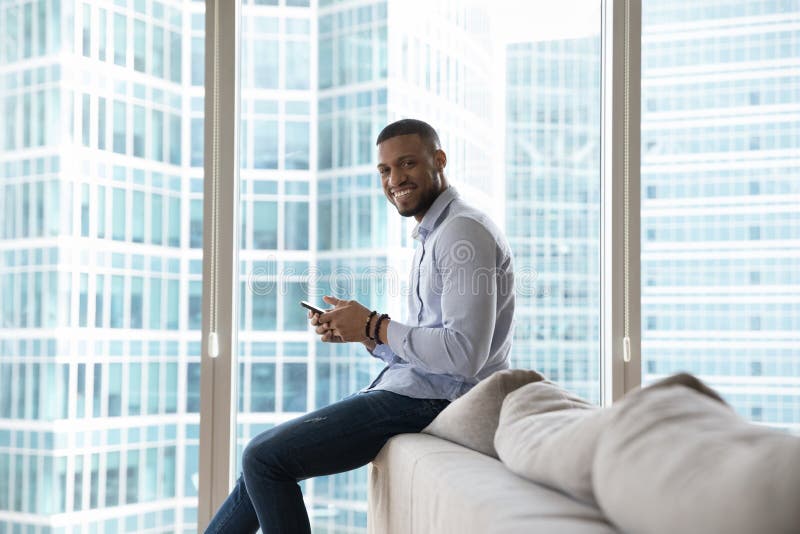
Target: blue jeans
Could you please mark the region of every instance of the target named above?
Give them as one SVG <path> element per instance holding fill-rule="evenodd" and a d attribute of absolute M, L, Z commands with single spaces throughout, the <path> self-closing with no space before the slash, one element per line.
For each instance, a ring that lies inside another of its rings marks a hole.
<path fill-rule="evenodd" d="M 376 390 L 353 395 L 329 406 L 277 426 L 255 437 L 244 450 L 242 458 L 242 473 L 233 490 L 211 520 L 205 533 L 233 533 L 256 532 L 260 525 L 263 534 L 294 534 L 311 533 L 310 524 L 298 482 L 304 479 L 352 470 L 371 462 L 391 436 L 403 433 L 417 433 L 428 425 L 450 402 L 436 399 L 415 399 L 387 391 Z"/>

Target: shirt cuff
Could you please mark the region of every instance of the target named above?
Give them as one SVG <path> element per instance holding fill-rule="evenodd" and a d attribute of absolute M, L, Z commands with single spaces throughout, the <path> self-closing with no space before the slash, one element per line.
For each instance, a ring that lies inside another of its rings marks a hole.
<path fill-rule="evenodd" d="M 408 362 L 408 359 L 405 354 L 406 339 L 413 328 L 395 320 L 390 320 L 387 331 L 388 344 L 392 351 Z"/>
<path fill-rule="evenodd" d="M 372 356 L 382 360 L 387 363 L 392 363 L 396 356 L 389 346 L 385 345 L 377 345 L 371 352 Z"/>

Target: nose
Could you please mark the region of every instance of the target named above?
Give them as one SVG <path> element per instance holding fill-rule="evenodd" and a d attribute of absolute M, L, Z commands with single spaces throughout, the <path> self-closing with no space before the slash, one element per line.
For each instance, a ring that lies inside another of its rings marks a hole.
<path fill-rule="evenodd" d="M 401 185 L 405 180 L 404 176 L 399 168 L 391 169 L 388 182 L 389 187 L 395 187 Z"/>

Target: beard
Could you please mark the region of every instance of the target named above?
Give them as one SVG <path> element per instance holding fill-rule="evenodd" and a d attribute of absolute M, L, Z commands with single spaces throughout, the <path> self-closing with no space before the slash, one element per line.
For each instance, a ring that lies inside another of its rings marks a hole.
<path fill-rule="evenodd" d="M 430 189 L 424 196 L 420 198 L 416 205 L 407 208 L 403 210 L 395 204 L 399 214 L 404 217 L 412 217 L 427 211 L 439 195 L 439 192 Z"/>

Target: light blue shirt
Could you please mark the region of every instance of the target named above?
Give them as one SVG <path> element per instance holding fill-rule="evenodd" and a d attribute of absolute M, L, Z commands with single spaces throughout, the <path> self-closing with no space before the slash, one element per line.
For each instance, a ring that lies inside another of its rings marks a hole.
<path fill-rule="evenodd" d="M 508 368 L 508 357 L 511 346 L 515 302 L 513 264 L 509 246 L 504 236 L 487 215 L 465 203 L 452 186 L 439 195 L 411 234 L 419 243 L 415 251 L 409 289 L 408 308 L 409 314 L 404 323 L 392 318 L 388 328 L 388 344 L 378 345 L 371 354 L 389 364 L 365 391 L 372 389 L 386 390 L 414 398 L 434 398 L 454 400 L 468 391 L 481 380 L 498 370 Z"/>

